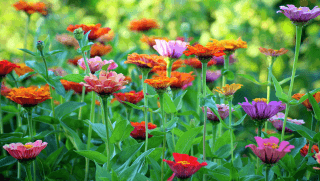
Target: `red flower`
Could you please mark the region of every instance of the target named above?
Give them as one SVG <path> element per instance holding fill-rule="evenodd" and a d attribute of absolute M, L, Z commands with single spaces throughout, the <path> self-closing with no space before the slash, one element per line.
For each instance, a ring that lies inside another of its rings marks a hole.
<path fill-rule="evenodd" d="M 17 2 L 14 4 L 13 5 L 17 11 L 23 11 L 30 15 L 36 12 L 37 12 L 45 16 L 46 15 L 48 14 L 48 11 L 46 6 L 45 3 L 41 2 L 33 3 L 35 2 L 27 2 L 23 0 L 19 0 L 21 1 Z"/>
<path fill-rule="evenodd" d="M 223 52 L 224 48 L 223 47 L 219 47 L 212 45 L 208 46 L 203 46 L 199 44 L 197 44 L 193 46 L 187 45 L 187 50 L 184 51 L 185 56 L 196 55 L 197 57 L 200 61 L 205 60 L 209 60 L 208 63 L 212 57 L 215 56 L 221 56 L 226 54 Z"/>
<path fill-rule="evenodd" d="M 100 56 L 101 57 L 107 54 L 112 51 L 112 47 L 109 45 L 105 45 L 100 43 L 96 43 L 92 45 L 90 52 L 90 57 Z"/>
<path fill-rule="evenodd" d="M 19 66 L 6 60 L 2 60 L 1 62 L 0 60 L 0 77 L 3 77 L 10 73 L 14 68 L 19 67 Z"/>
<path fill-rule="evenodd" d="M 145 127 L 145 123 L 143 120 L 141 123 L 137 122 L 131 122 L 131 124 L 134 128 L 134 129 L 130 134 L 130 136 L 134 138 L 135 139 L 145 140 L 146 134 L 145 136 L 146 132 Z M 150 123 L 148 123 L 148 130 L 156 129 L 157 125 Z M 148 138 L 151 138 L 153 135 L 148 134 Z"/>
<path fill-rule="evenodd" d="M 185 64 L 190 66 L 196 69 L 202 69 L 202 65 L 201 61 L 197 58 L 188 58 L 190 59 L 185 59 L 184 62 Z M 216 61 L 214 60 L 210 60 L 207 65 L 207 67 L 208 67 L 212 66 L 216 64 Z"/>
<path fill-rule="evenodd" d="M 78 94 L 82 94 L 83 85 L 82 85 L 79 83 L 74 82 L 61 79 L 60 81 L 64 87 L 66 91 L 73 90 L 74 90 L 74 93 Z M 85 94 L 87 94 L 87 93 L 92 91 L 92 89 L 86 88 L 85 90 Z"/>
<path fill-rule="evenodd" d="M 7 96 L 8 96 L 11 90 L 11 88 L 9 88 L 6 86 L 5 86 L 4 82 L 2 82 L 1 89 L 1 95 L 6 97 Z"/>
<path fill-rule="evenodd" d="M 82 28 L 83 32 L 84 30 L 84 34 L 85 34 L 90 31 L 90 33 L 88 37 L 89 40 L 95 40 L 101 36 L 107 34 L 111 29 L 107 27 L 105 28 L 100 28 L 101 26 L 101 24 L 91 25 L 87 25 L 82 24 L 78 25 L 70 25 L 67 27 L 67 31 L 73 32 L 75 29 Z"/>
<path fill-rule="evenodd" d="M 78 66 L 78 60 L 82 58 L 82 56 L 77 56 L 72 59 L 68 59 L 68 63 L 69 63 L 75 66 Z"/>
<path fill-rule="evenodd" d="M 116 99 L 121 103 L 123 103 L 123 101 L 133 103 L 131 104 L 136 104 L 142 100 L 144 97 L 142 89 L 140 92 L 130 91 L 131 92 L 121 93 L 115 93 L 113 94 Z"/>
<path fill-rule="evenodd" d="M 307 144 L 302 148 L 300 149 L 300 153 L 304 158 L 308 153 L 309 145 Z M 313 145 L 311 149 L 311 153 L 314 153 L 314 150 L 317 154 L 319 151 L 319 149 L 317 145 Z M 315 158 L 315 154 L 313 157 Z"/>
<path fill-rule="evenodd" d="M 151 29 L 155 29 L 160 27 L 159 26 L 156 20 L 152 19 L 148 19 L 144 18 L 140 20 L 133 20 L 130 22 L 129 29 L 132 31 L 142 32 L 147 31 Z"/>
<path fill-rule="evenodd" d="M 173 155 L 175 162 L 168 160 L 163 159 L 169 166 L 172 171 L 174 172 L 172 176 L 168 179 L 168 181 L 172 181 L 175 176 L 181 179 L 185 179 L 190 177 L 195 173 L 201 168 L 207 165 L 207 163 L 206 162 L 202 162 L 201 164 L 198 162 L 196 157 L 190 156 L 186 154 L 173 153 Z"/>

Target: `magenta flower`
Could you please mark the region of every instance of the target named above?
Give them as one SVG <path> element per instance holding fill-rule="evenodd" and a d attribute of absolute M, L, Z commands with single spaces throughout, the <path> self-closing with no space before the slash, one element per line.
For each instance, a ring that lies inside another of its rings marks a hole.
<path fill-rule="evenodd" d="M 125 85 L 129 82 L 125 81 L 125 76 L 122 74 L 117 74 L 117 73 L 113 71 L 109 72 L 102 70 L 100 73 L 99 77 L 98 79 L 96 75 L 90 74 L 90 76 L 85 76 L 84 81 L 85 79 L 86 83 L 81 82 L 80 84 L 85 86 L 87 88 L 91 89 L 101 96 L 114 94 L 113 93 L 115 92 L 125 88 Z"/>
<path fill-rule="evenodd" d="M 95 58 L 90 58 L 88 61 L 89 66 L 90 70 L 91 73 L 93 74 L 97 71 L 101 70 L 102 66 L 109 64 L 109 66 L 107 70 L 112 70 L 118 67 L 117 63 L 116 63 L 112 60 L 106 61 L 108 60 L 103 60 L 98 56 L 93 57 Z M 83 58 L 82 58 L 78 60 L 78 64 L 84 71 L 86 68 L 86 66 Z"/>
<path fill-rule="evenodd" d="M 308 7 L 300 7 L 298 8 L 293 5 L 289 5 L 288 3 L 288 7 L 284 6 L 280 6 L 280 9 L 282 9 L 276 12 L 278 13 L 282 13 L 287 17 L 294 23 L 303 23 L 302 26 L 310 20 L 315 18 L 320 15 L 320 8 L 317 7 L 319 6 L 315 6 L 311 11 Z"/>
<path fill-rule="evenodd" d="M 240 103 L 239 103 L 242 107 L 245 112 L 254 120 L 259 122 L 264 121 L 270 118 L 275 115 L 279 112 L 285 110 L 286 106 L 281 101 L 277 102 L 278 101 L 272 101 L 267 104 L 267 100 L 263 98 L 258 98 L 253 100 L 251 105 L 250 103 L 249 103 L 247 98 L 245 97 L 246 102 Z"/>
<path fill-rule="evenodd" d="M 249 147 L 253 151 L 255 155 L 259 157 L 261 161 L 262 161 L 266 164 L 274 164 L 278 162 L 281 158 L 285 156 L 286 153 L 291 152 L 291 149 L 296 148 L 292 145 L 291 144 L 290 146 L 288 141 L 282 141 L 279 146 L 279 139 L 275 137 L 272 137 L 264 139 L 258 136 L 254 137 L 258 145 L 258 148 L 256 145 L 252 144 L 246 146 L 245 148 Z"/>
<path fill-rule="evenodd" d="M 19 162 L 23 162 L 30 161 L 34 160 L 39 154 L 47 145 L 47 142 L 42 142 L 42 140 L 38 140 L 33 143 L 31 142 L 27 143 L 24 145 L 21 143 L 13 143 L 4 145 L 3 147 L 12 157 L 16 158 Z"/>
<path fill-rule="evenodd" d="M 284 116 L 285 118 L 285 114 L 281 112 L 278 113 L 274 116 L 269 119 L 269 120 L 278 131 L 282 131 Z M 287 116 L 287 121 L 291 123 L 298 124 L 296 125 L 301 125 L 305 123 L 303 120 L 292 119 L 288 117 Z M 285 128 L 285 132 L 290 133 L 294 132 L 290 129 L 286 127 Z"/>
<path fill-rule="evenodd" d="M 156 44 L 153 47 L 161 56 L 178 59 L 179 58 L 180 58 L 183 53 L 187 48 L 187 45 L 190 43 L 183 42 L 179 40 L 174 41 L 170 41 L 168 42 L 164 40 L 157 39 L 155 40 Z"/>
<path fill-rule="evenodd" d="M 220 56 L 216 57 L 215 56 L 211 59 L 214 60 L 216 63 L 216 65 L 224 65 L 224 60 L 225 60 L 224 56 Z M 234 53 L 233 55 L 232 53 L 229 57 L 229 64 L 233 64 L 236 60 Z"/>
<path fill-rule="evenodd" d="M 216 104 L 217 108 L 218 108 L 218 112 L 222 120 L 223 119 L 224 119 L 229 116 L 229 109 L 228 105 L 222 104 Z M 218 118 L 210 108 L 207 108 L 207 118 L 210 122 L 211 121 L 215 123 L 219 123 L 220 122 Z M 204 107 L 202 107 L 203 113 L 204 111 Z M 234 111 L 232 108 L 232 112 Z"/>
<path fill-rule="evenodd" d="M 216 81 L 221 75 L 221 70 L 214 71 L 208 70 L 206 73 L 206 82 L 208 83 Z"/>

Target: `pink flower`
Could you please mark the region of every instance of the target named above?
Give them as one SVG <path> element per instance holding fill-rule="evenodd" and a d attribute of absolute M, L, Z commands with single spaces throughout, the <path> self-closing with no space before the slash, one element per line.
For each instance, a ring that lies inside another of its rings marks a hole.
<path fill-rule="evenodd" d="M 222 120 L 223 120 L 227 117 L 229 116 L 229 106 L 224 104 L 216 104 L 217 108 L 218 108 L 218 112 Z M 220 121 L 219 119 L 215 114 L 210 108 L 207 108 L 207 118 L 208 120 L 213 122 L 214 123 L 219 123 Z M 204 107 L 202 107 L 203 113 L 204 111 Z M 234 111 L 232 108 L 232 112 Z"/>
<path fill-rule="evenodd" d="M 315 154 L 316 160 L 320 165 L 320 152 L 319 152 Z M 318 167 L 313 167 L 313 169 L 320 170 L 320 168 Z"/>
<path fill-rule="evenodd" d="M 180 58 L 184 51 L 186 50 L 187 46 L 190 43 L 183 42 L 179 40 L 174 41 L 170 41 L 168 42 L 164 40 L 157 39 L 155 40 L 156 44 L 153 47 L 161 56 L 173 58 L 177 59 Z"/>
<path fill-rule="evenodd" d="M 103 60 L 98 56 L 93 57 L 95 58 L 90 58 L 88 61 L 89 66 L 90 70 L 91 73 L 93 74 L 97 71 L 101 70 L 102 66 L 109 64 L 109 66 L 107 70 L 112 70 L 118 67 L 117 63 L 116 63 L 112 60 L 106 61 L 108 60 Z M 78 60 L 78 64 L 81 68 L 85 70 L 86 68 L 86 66 L 83 58 L 82 58 Z"/>
<path fill-rule="evenodd" d="M 246 146 L 246 148 L 249 146 L 256 156 L 257 155 L 260 159 L 260 160 L 267 164 L 274 164 L 278 162 L 281 158 L 285 156 L 286 153 L 291 152 L 291 149 L 296 148 L 292 145 L 291 144 L 290 146 L 288 141 L 282 141 L 279 146 L 279 139 L 275 137 L 272 137 L 264 139 L 256 136 L 255 139 L 258 145 L 258 148 L 256 145 L 252 144 Z"/>
<path fill-rule="evenodd" d="M 274 116 L 269 119 L 269 120 L 278 131 L 282 131 L 283 123 L 282 119 L 283 120 L 285 116 L 285 114 L 281 112 L 278 113 Z M 300 120 L 294 119 L 288 117 L 287 120 L 288 122 L 293 123 L 299 125 L 301 125 L 305 123 L 304 120 Z M 286 127 L 285 128 L 285 132 L 287 133 L 291 133 L 294 132 L 290 129 Z"/>
<path fill-rule="evenodd" d="M 117 73 L 113 71 L 109 72 L 102 70 L 100 73 L 99 78 L 96 77 L 98 76 L 91 74 L 89 75 L 91 76 L 85 76 L 84 81 L 85 79 L 86 83 L 81 82 L 80 84 L 83 85 L 88 88 L 91 89 L 100 95 L 110 95 L 117 91 L 125 88 L 125 85 L 129 82 L 125 81 L 125 76 L 122 74 L 117 74 Z"/>
<path fill-rule="evenodd" d="M 47 146 L 47 142 L 42 142 L 42 140 L 38 140 L 33 143 L 31 142 L 27 143 L 24 145 L 21 143 L 13 143 L 4 145 L 3 147 L 11 156 L 15 158 L 20 162 L 29 161 L 35 159 L 43 149 Z"/>

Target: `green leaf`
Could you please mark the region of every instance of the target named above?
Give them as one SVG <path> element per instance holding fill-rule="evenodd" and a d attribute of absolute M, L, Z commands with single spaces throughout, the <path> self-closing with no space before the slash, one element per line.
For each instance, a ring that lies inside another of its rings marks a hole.
<path fill-rule="evenodd" d="M 176 107 L 170 96 L 166 93 L 164 93 L 164 109 L 167 114 L 178 112 L 177 111 Z"/>
<path fill-rule="evenodd" d="M 287 102 L 289 101 L 288 95 L 284 94 L 282 89 L 276 78 L 271 74 L 275 88 L 276 92 L 276 95 L 279 99 L 280 100 L 286 103 Z"/>
<path fill-rule="evenodd" d="M 32 71 L 34 72 L 29 72 L 23 75 L 19 76 L 19 78 L 17 78 L 17 82 L 20 82 L 30 76 L 36 74 L 36 72 Z"/>
<path fill-rule="evenodd" d="M 100 164 L 103 164 L 107 162 L 108 160 L 106 156 L 99 152 L 90 150 L 82 150 L 78 151 L 74 151 L 80 155 L 85 157 Z"/>
<path fill-rule="evenodd" d="M 281 85 L 289 81 L 290 79 L 291 81 L 291 77 L 287 77 L 289 78 L 286 78 L 281 81 L 279 81 L 280 86 Z M 300 75 L 296 75 L 295 77 L 299 76 Z"/>
<path fill-rule="evenodd" d="M 43 75 L 47 74 L 46 73 L 45 67 L 43 63 L 42 64 L 38 62 L 34 61 L 26 61 L 25 64 L 29 67 L 33 69 L 35 71 Z"/>
<path fill-rule="evenodd" d="M 262 84 L 258 82 L 253 76 L 245 74 L 236 74 L 254 83 L 258 85 L 260 85 Z"/>
<path fill-rule="evenodd" d="M 98 165 L 96 161 L 95 163 L 96 167 L 96 171 L 95 178 L 96 176 L 96 181 L 103 181 L 103 179 L 101 179 L 106 177 L 110 181 L 112 180 L 112 176 L 110 174 L 108 170 L 100 166 L 99 167 L 99 163 Z"/>
<path fill-rule="evenodd" d="M 77 82 L 75 83 L 85 82 L 84 80 L 84 76 L 83 76 L 79 74 L 69 74 L 61 78 L 68 81 Z"/>
<path fill-rule="evenodd" d="M 308 99 L 312 106 L 315 118 L 319 121 L 320 121 L 320 108 L 317 102 L 313 96 L 309 93 L 308 94 Z"/>
<path fill-rule="evenodd" d="M 108 66 L 109 68 L 110 64 L 107 64 L 103 65 L 101 69 L 107 71 L 108 71 Z"/>
<path fill-rule="evenodd" d="M 140 107 L 136 105 L 129 102 L 124 101 L 124 103 L 131 107 L 135 109 L 142 110 L 144 110 L 144 107 Z"/>
<path fill-rule="evenodd" d="M 202 128 L 202 126 L 200 127 L 194 128 L 184 133 L 178 140 L 176 144 L 176 147 L 175 152 L 183 154 L 188 154 L 189 150 L 191 149 L 192 143 L 196 136 L 201 132 Z"/>
<path fill-rule="evenodd" d="M 306 94 L 299 99 L 299 104 L 300 104 L 306 100 L 308 99 L 308 94 Z M 320 91 L 320 88 L 318 88 L 314 90 L 309 92 L 312 96 L 316 93 Z"/>
<path fill-rule="evenodd" d="M 69 101 L 71 102 L 66 102 L 57 106 L 55 109 L 55 117 L 60 120 L 62 120 L 62 118 L 66 115 L 67 115 L 81 107 L 86 105 L 86 103 L 84 102 L 79 102 Z"/>
<path fill-rule="evenodd" d="M 84 122 L 88 123 L 86 124 L 91 124 L 92 128 L 98 135 L 103 141 L 107 142 L 106 132 L 105 125 L 101 123 L 92 123 L 92 122 L 88 120 L 84 120 Z M 110 136 L 110 133 L 109 134 Z"/>
<path fill-rule="evenodd" d="M 305 146 L 306 142 L 306 139 L 302 137 L 300 138 L 294 138 L 289 141 L 290 143 L 290 145 L 294 145 L 296 147 L 290 151 L 292 152 L 287 153 L 295 157 L 297 153 L 298 154 L 299 153 L 301 148 Z"/>
<path fill-rule="evenodd" d="M 193 115 L 199 122 L 200 120 L 200 118 L 198 114 L 194 111 L 190 110 L 191 111 L 187 111 L 180 113 L 176 113 L 175 115 L 180 116 L 184 116 Z"/>
<path fill-rule="evenodd" d="M 49 175 L 46 176 L 49 178 L 55 180 L 68 180 L 70 175 L 66 169 L 62 168 L 63 169 L 60 169 L 56 171 L 51 172 Z"/>
<path fill-rule="evenodd" d="M 91 47 L 91 45 L 86 45 L 82 47 L 81 50 L 82 52 L 89 51 Z"/>
<path fill-rule="evenodd" d="M 244 120 L 247 115 L 246 113 L 239 121 L 233 124 L 232 125 L 232 126 L 236 126 L 241 124 Z"/>
<path fill-rule="evenodd" d="M 225 158 L 229 157 L 231 148 L 230 144 L 226 144 L 220 147 L 219 148 L 214 154 L 215 154 L 217 158 Z"/>
<path fill-rule="evenodd" d="M 1 107 L 2 111 L 14 113 L 19 113 L 19 110 L 15 108 L 17 107 L 10 105 L 6 105 L 8 106 L 3 106 Z"/>
<path fill-rule="evenodd" d="M 33 120 L 35 121 L 42 122 L 44 123 L 53 125 L 61 123 L 59 121 L 59 120 L 50 116 L 37 116 L 39 117 L 34 117 Z"/>
<path fill-rule="evenodd" d="M 36 52 L 33 52 L 27 49 L 18 49 L 24 52 L 33 56 L 36 56 Z"/>
<path fill-rule="evenodd" d="M 206 98 L 201 100 L 201 107 L 204 106 L 206 106 L 210 108 L 218 118 L 220 120 L 220 124 L 221 122 L 223 126 L 229 129 L 230 129 L 228 125 L 226 125 L 226 124 L 222 119 L 219 114 L 218 109 L 216 105 L 215 101 L 214 101 L 212 96 L 207 96 Z"/>
<path fill-rule="evenodd" d="M 174 103 L 177 111 L 179 111 L 182 107 L 183 103 L 183 99 L 182 99 L 187 92 L 188 91 L 184 91 L 182 94 L 175 98 Z"/>
<path fill-rule="evenodd" d="M 58 77 L 54 75 L 50 76 L 52 77 L 48 77 L 50 78 L 48 79 L 45 78 L 46 81 L 50 86 L 54 87 L 57 93 L 62 96 L 65 97 L 65 91 L 64 87 L 60 81 L 59 77 Z"/>
<path fill-rule="evenodd" d="M 49 56 L 50 56 L 55 54 L 63 52 L 62 50 L 52 50 L 54 51 L 50 51 L 44 55 Z"/>
<path fill-rule="evenodd" d="M 313 131 L 301 125 L 298 125 L 293 123 L 287 122 L 286 124 L 286 128 L 287 127 L 292 130 L 295 131 L 296 131 L 302 136 L 308 139 L 309 140 L 313 140 L 313 136 L 314 137 L 316 133 Z"/>
<path fill-rule="evenodd" d="M 65 149 L 64 151 L 62 150 L 66 148 L 64 147 L 65 146 L 61 147 L 49 155 L 46 160 L 46 164 L 48 164 L 50 166 L 51 170 L 55 170 L 56 167 L 62 159 L 64 155 L 65 155 L 67 151 Z"/>
<path fill-rule="evenodd" d="M 233 80 L 234 78 L 235 77 L 233 72 L 228 70 L 224 70 L 223 68 L 222 73 L 222 75 L 225 75 L 228 80 Z"/>
<path fill-rule="evenodd" d="M 71 141 L 73 145 L 76 149 L 77 150 L 85 150 L 86 148 L 85 149 L 85 144 L 82 142 L 77 133 L 67 126 L 64 122 L 60 121 L 61 126 L 64 128 L 66 137 L 68 137 L 70 141 Z"/>
<path fill-rule="evenodd" d="M 110 138 L 110 143 L 116 143 L 122 141 L 128 137 L 130 136 L 130 134 L 134 129 L 134 128 L 128 121 L 124 120 L 118 120 L 115 126 L 115 128 L 113 132 L 111 137 Z"/>
<path fill-rule="evenodd" d="M 10 156 L 7 156 L 1 159 L 0 162 L 0 168 L 8 166 L 13 164 L 17 162 L 17 161 L 18 160 L 13 157 L 9 155 Z"/>

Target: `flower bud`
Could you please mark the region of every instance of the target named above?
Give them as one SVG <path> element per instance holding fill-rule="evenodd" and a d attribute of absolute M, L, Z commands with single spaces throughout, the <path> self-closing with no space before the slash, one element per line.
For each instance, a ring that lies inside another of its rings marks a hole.
<path fill-rule="evenodd" d="M 73 33 L 74 33 L 74 37 L 79 41 L 83 38 L 84 34 L 84 32 L 82 28 L 77 28 L 79 29 L 75 29 Z"/>
<path fill-rule="evenodd" d="M 184 21 L 181 25 L 180 30 L 181 28 L 181 32 L 186 33 L 190 31 L 190 27 L 191 28 L 189 23 L 185 22 Z"/>
<path fill-rule="evenodd" d="M 42 41 L 37 41 L 37 48 L 41 53 L 43 49 L 44 47 L 44 42 Z"/>

